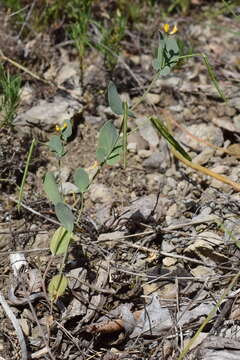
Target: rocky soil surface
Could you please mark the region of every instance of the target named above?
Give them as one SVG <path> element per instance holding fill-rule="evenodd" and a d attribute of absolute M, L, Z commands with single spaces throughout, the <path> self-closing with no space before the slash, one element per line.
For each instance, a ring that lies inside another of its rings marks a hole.
<path fill-rule="evenodd" d="M 84 67 L 84 90 L 80 84 L 79 60 L 73 43 L 62 36 L 61 27 L 40 33 L 31 39 L 19 38 L 3 8 L 0 23 L 0 45 L 2 62 L 13 73 L 21 73 L 22 81 L 21 102 L 12 126 L 0 128 L 0 303 L 0 351 L 1 359 L 131 359 L 240 359 L 239 327 L 240 193 L 240 101 L 239 82 L 240 64 L 239 37 L 240 23 L 230 11 L 221 11 L 223 3 L 194 4 L 187 15 L 172 14 L 170 18 L 162 18 L 158 12 L 135 28 L 129 28 L 122 42 L 122 52 L 113 71 L 107 71 L 101 53 L 94 48 L 89 48 Z M 69 281 L 67 290 L 55 303 L 51 303 L 47 290 L 49 281 L 58 271 L 63 261 L 61 256 L 51 256 L 49 246 L 52 235 L 60 224 L 42 187 L 46 171 L 53 171 L 61 180 L 65 201 L 77 212 L 78 196 L 73 185 L 73 172 L 77 167 L 90 168 L 95 164 L 97 139 L 101 126 L 109 119 L 119 129 L 121 122 L 108 105 L 106 91 L 109 80 L 114 81 L 122 98 L 133 104 L 142 96 L 154 74 L 152 66 L 153 54 L 158 42 L 158 32 L 164 22 L 177 23 L 180 36 L 195 53 L 207 55 L 227 101 L 222 100 L 214 86 L 201 56 L 196 56 L 184 62 L 167 76 L 158 79 L 144 100 L 136 109 L 136 118 L 129 120 L 128 126 L 127 165 L 104 166 L 84 197 L 84 208 L 65 262 L 64 273 Z M 195 167 L 190 167 L 177 159 L 164 138 L 160 137 L 148 120 L 151 115 L 159 116 L 166 125 L 171 124 L 174 137 L 191 157 Z M 45 144 L 55 132 L 55 124 L 61 126 L 65 119 L 72 119 L 74 131 L 66 146 L 66 153 L 62 160 L 60 173 L 58 162 Z M 30 146 L 33 138 L 38 139 L 30 161 L 20 211 L 17 210 L 19 191 Z M 209 313 L 209 318 L 192 345 L 191 340 Z M 179 357 L 189 343 L 188 354 Z M 11 60 L 24 65 L 25 70 L 18 67 Z M 214 174 L 220 174 L 228 183 L 218 179 Z"/>

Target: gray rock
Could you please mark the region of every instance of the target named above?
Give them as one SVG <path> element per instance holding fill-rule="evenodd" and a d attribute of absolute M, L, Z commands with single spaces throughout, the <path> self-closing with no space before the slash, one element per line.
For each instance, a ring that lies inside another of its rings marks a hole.
<path fill-rule="evenodd" d="M 60 170 L 56 171 L 55 176 L 58 177 L 59 181 L 61 182 L 65 182 L 69 179 L 71 171 L 69 167 L 65 166 L 62 166 Z"/>
<path fill-rule="evenodd" d="M 154 151 L 149 157 L 143 161 L 143 167 L 150 169 L 159 169 L 165 160 L 165 156 L 164 154 L 159 152 L 160 151 Z"/>
<path fill-rule="evenodd" d="M 119 215 L 120 213 L 119 219 L 128 220 L 126 219 L 132 220 L 129 222 L 130 226 L 133 224 L 133 226 L 138 227 L 139 223 L 148 221 L 150 218 L 158 221 L 159 218 L 166 213 L 167 208 L 169 207 L 170 201 L 167 197 L 160 197 L 157 203 L 157 195 L 153 194 L 144 196 L 135 200 L 128 206 L 118 209 Z M 113 223 L 114 219 L 110 214 L 111 210 L 111 205 L 97 206 L 96 215 L 96 220 L 99 225 L 103 225 L 104 224 L 108 225 Z M 154 215 L 152 213 L 154 209 Z"/>
<path fill-rule="evenodd" d="M 220 147 L 223 145 L 223 134 L 221 129 L 211 124 L 193 124 L 188 127 L 188 131 L 192 134 L 213 144 Z M 200 151 L 203 149 L 203 145 L 193 138 L 185 134 L 186 133 L 181 133 L 179 137 L 179 140 L 193 148 Z"/>
<path fill-rule="evenodd" d="M 129 144 L 133 143 L 136 144 L 136 150 L 148 149 L 148 144 L 146 140 L 138 133 L 140 132 L 133 132 L 129 134 L 127 139 Z"/>
<path fill-rule="evenodd" d="M 129 144 L 128 142 L 127 149 L 130 153 L 132 153 L 136 154 L 137 152 L 137 144 L 134 142 L 130 142 Z"/>
<path fill-rule="evenodd" d="M 79 72 L 80 74 L 79 66 L 78 62 L 68 62 L 68 63 L 63 65 L 60 69 L 57 76 L 56 81 L 59 85 L 61 85 L 65 82 L 71 80 L 75 88 L 79 87 L 79 83 L 80 77 Z"/>
<path fill-rule="evenodd" d="M 236 115 L 238 116 L 234 116 L 233 120 L 236 130 L 236 131 L 240 132 L 240 115 Z"/>
<path fill-rule="evenodd" d="M 29 126 L 29 123 L 35 125 L 41 126 L 44 130 L 49 130 L 57 124 L 61 124 L 67 119 L 71 118 L 76 112 L 80 111 L 82 105 L 76 100 L 61 96 L 56 96 L 52 102 L 44 100 L 40 100 L 37 105 L 33 107 L 25 112 L 18 115 L 14 122 L 14 125 Z"/>
<path fill-rule="evenodd" d="M 80 191 L 76 185 L 70 182 L 65 182 L 60 185 L 62 186 L 59 186 L 59 190 L 63 195 L 67 195 L 75 193 L 79 193 Z"/>
<path fill-rule="evenodd" d="M 86 122 L 86 123 L 94 125 L 97 124 L 101 124 L 103 121 L 102 117 L 98 116 L 96 116 L 86 115 L 84 118 Z"/>
<path fill-rule="evenodd" d="M 104 203 L 109 203 L 113 201 L 113 194 L 110 188 L 105 185 L 100 183 L 95 183 L 97 184 L 93 184 L 90 189 L 90 198 L 93 202 Z"/>
<path fill-rule="evenodd" d="M 207 148 L 205 149 L 199 154 L 195 157 L 194 156 L 193 162 L 198 164 L 201 165 L 206 164 L 213 155 L 214 153 L 214 149 L 210 148 Z"/>
<path fill-rule="evenodd" d="M 229 99 L 228 104 L 229 106 L 233 106 L 235 108 L 239 111 L 240 111 L 240 97 L 235 97 L 231 99 Z"/>
<path fill-rule="evenodd" d="M 149 71 L 152 66 L 152 56 L 143 54 L 143 55 L 140 56 L 141 65 L 145 71 Z"/>
<path fill-rule="evenodd" d="M 183 81 L 179 78 L 174 76 L 172 77 L 168 76 L 170 77 L 167 77 L 161 78 L 156 81 L 156 88 L 161 87 L 171 87 L 175 88 L 180 86 L 180 83 Z"/>
<path fill-rule="evenodd" d="M 150 105 L 155 105 L 159 103 L 161 99 L 160 95 L 152 93 L 148 93 L 145 98 L 146 103 Z"/>
<path fill-rule="evenodd" d="M 152 195 L 142 196 L 142 197 L 135 200 L 130 206 L 126 207 L 123 209 L 124 215 L 124 217 L 129 219 L 130 218 L 139 221 L 145 221 L 147 220 L 149 216 L 151 216 L 153 210 L 156 205 L 157 197 L 155 194 L 150 194 Z"/>
<path fill-rule="evenodd" d="M 138 151 L 138 154 L 141 159 L 145 159 L 150 157 L 149 156 L 153 153 L 151 152 L 153 151 L 149 150 L 142 149 Z"/>
<path fill-rule="evenodd" d="M 138 118 L 136 122 L 139 127 L 139 131 L 141 136 L 148 142 L 150 146 L 154 146 L 156 147 L 159 143 L 159 138 L 155 130 L 151 124 L 148 118 Z"/>
<path fill-rule="evenodd" d="M 165 181 L 165 176 L 163 174 L 155 173 L 151 173 L 146 175 L 148 187 L 149 187 L 150 191 L 157 191 L 164 185 Z"/>
<path fill-rule="evenodd" d="M 169 110 L 175 112 L 182 112 L 183 110 L 183 105 L 182 104 L 179 104 L 175 105 L 169 106 Z"/>
<path fill-rule="evenodd" d="M 141 61 L 140 56 L 136 55 L 132 55 L 131 57 L 130 55 L 130 59 L 134 64 L 135 65 L 139 65 L 140 63 L 140 59 Z"/>

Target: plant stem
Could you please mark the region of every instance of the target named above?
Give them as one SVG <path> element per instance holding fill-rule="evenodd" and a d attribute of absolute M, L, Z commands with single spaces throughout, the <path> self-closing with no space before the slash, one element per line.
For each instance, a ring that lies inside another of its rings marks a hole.
<path fill-rule="evenodd" d="M 26 179 L 27 176 L 30 163 L 30 162 L 34 148 L 37 142 L 35 138 L 32 141 L 29 151 L 27 160 L 23 176 L 21 184 L 20 189 L 18 200 L 17 207 L 18 212 L 20 212 L 20 208 L 23 195 L 23 191 Z"/>

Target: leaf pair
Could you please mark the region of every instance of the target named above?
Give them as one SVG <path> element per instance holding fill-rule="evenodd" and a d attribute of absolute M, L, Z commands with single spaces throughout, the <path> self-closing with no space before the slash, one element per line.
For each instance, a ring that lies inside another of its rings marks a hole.
<path fill-rule="evenodd" d="M 58 219 L 64 228 L 70 233 L 73 231 L 75 218 L 73 213 L 70 207 L 63 202 L 63 198 L 59 191 L 53 172 L 48 172 L 45 177 L 44 184 L 44 189 L 46 193 L 49 200 L 54 204 L 55 208 L 55 212 Z M 88 189 L 90 182 L 89 177 L 86 171 L 82 168 L 76 168 L 74 175 L 74 181 L 80 192 L 83 193 Z"/>
<path fill-rule="evenodd" d="M 97 161 L 101 164 L 105 163 L 105 162 L 109 165 L 113 165 L 117 163 L 120 159 L 120 157 L 122 150 L 122 142 L 117 131 L 115 127 L 112 123 L 111 121 L 107 121 L 103 126 L 100 131 L 99 135 L 98 144 L 96 151 L 96 155 Z"/>

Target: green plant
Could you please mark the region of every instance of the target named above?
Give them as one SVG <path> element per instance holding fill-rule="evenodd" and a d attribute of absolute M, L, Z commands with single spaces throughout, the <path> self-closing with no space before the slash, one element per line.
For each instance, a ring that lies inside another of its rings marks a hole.
<path fill-rule="evenodd" d="M 91 168 L 95 168 L 95 174 L 90 176 L 89 169 L 78 168 L 74 170 L 73 180 L 78 190 L 80 202 L 79 210 L 77 211 L 65 203 L 61 188 L 61 184 L 56 180 L 55 176 L 52 172 L 48 172 L 45 177 L 44 184 L 44 189 L 49 199 L 53 204 L 55 208 L 55 213 L 60 223 L 60 227 L 55 232 L 51 240 L 50 247 L 53 256 L 58 255 L 63 255 L 63 261 L 59 273 L 51 279 L 48 289 L 53 300 L 62 295 L 67 287 L 67 279 L 63 274 L 64 266 L 67 256 L 69 244 L 74 237 L 73 233 L 76 226 L 78 226 L 84 206 L 84 195 L 89 189 L 92 183 L 105 164 L 110 165 L 114 165 L 123 157 L 124 166 L 126 167 L 127 137 L 127 123 L 129 117 L 134 117 L 134 110 L 139 103 L 144 100 L 145 96 L 149 92 L 155 81 L 160 76 L 166 76 L 178 63 L 183 58 L 188 58 L 192 56 L 201 56 L 208 70 L 210 77 L 221 97 L 222 93 L 207 58 L 204 54 L 181 55 L 177 39 L 171 36 L 176 33 L 177 29 L 175 26 L 170 32 L 169 24 L 164 24 L 164 32 L 160 36 L 156 57 L 153 62 L 153 66 L 156 72 L 151 83 L 139 101 L 129 108 L 129 105 L 121 100 L 114 82 L 110 82 L 108 88 L 108 101 L 112 111 L 122 119 L 120 129 L 121 130 L 117 130 L 111 121 L 107 121 L 100 130 L 96 152 L 96 164 Z M 186 165 L 229 184 L 240 192 L 240 185 L 228 179 L 209 170 L 191 162 L 191 158 L 176 140 L 171 133 L 171 128 L 167 119 L 167 127 L 158 117 L 150 116 L 149 120 L 156 129 L 166 140 L 171 147 L 173 154 Z M 68 139 L 72 134 L 72 125 L 70 120 L 67 120 L 62 127 L 57 126 L 58 135 L 53 135 L 47 145 L 54 154 L 58 160 L 59 168 L 61 172 L 61 158 L 66 155 L 65 145 Z"/>
<path fill-rule="evenodd" d="M 19 105 L 20 100 L 21 78 L 16 75 L 10 75 L 9 71 L 6 71 L 0 63 L 0 91 L 1 95 L 0 100 L 0 113 L 1 117 L 0 122 L 0 128 L 4 126 L 11 126 L 16 114 L 17 109 Z"/>
<path fill-rule="evenodd" d="M 104 56 L 105 66 L 111 72 L 117 63 L 117 55 L 119 54 L 121 45 L 121 41 L 124 37 L 126 28 L 127 20 L 126 18 L 118 8 L 111 21 L 111 25 L 104 26 L 104 24 L 96 23 L 97 26 L 100 31 L 101 35 L 101 41 L 95 45 L 98 50 L 101 51 Z"/>
<path fill-rule="evenodd" d="M 52 278 L 49 284 L 48 290 L 53 300 L 57 298 L 63 294 L 67 286 L 67 279 L 63 274 L 64 267 L 70 242 L 73 237 L 73 232 L 75 225 L 79 224 L 84 203 L 84 194 L 88 189 L 94 179 L 105 164 L 112 165 L 119 161 L 120 156 L 122 149 L 120 137 L 116 129 L 110 121 L 107 121 L 100 130 L 96 152 L 96 156 L 97 162 L 95 174 L 91 179 L 86 169 L 81 168 L 77 168 L 74 173 L 73 178 L 80 197 L 80 208 L 77 215 L 72 208 L 64 202 L 64 198 L 61 189 L 61 183 L 57 182 L 56 178 L 52 172 L 47 173 L 44 180 L 44 189 L 49 199 L 53 204 L 55 209 L 55 213 L 61 225 L 55 232 L 50 243 L 50 249 L 53 256 L 58 255 L 63 255 L 63 260 L 62 265 L 58 274 Z M 56 129 L 60 135 L 53 135 L 47 145 L 57 158 L 59 166 L 59 172 L 61 172 L 61 160 L 66 154 L 65 146 L 68 139 L 72 134 L 72 125 L 70 120 L 67 120 L 62 127 L 57 126 Z"/>
<path fill-rule="evenodd" d="M 149 15 L 153 15 L 154 13 L 154 7 L 157 3 L 157 1 L 155 0 L 138 0 L 134 1 L 122 0 L 118 0 L 117 2 L 117 6 L 120 10 L 127 20 L 129 22 L 134 26 L 138 26 L 139 23 L 145 20 L 148 16 Z"/>
<path fill-rule="evenodd" d="M 168 13 L 170 13 L 174 11 L 175 9 L 180 8 L 180 10 L 181 12 L 186 14 L 189 9 L 190 5 L 190 0 L 172 0 L 171 3 L 171 4 L 168 8 Z"/>
<path fill-rule="evenodd" d="M 68 8 L 70 12 L 73 22 L 70 26 L 70 34 L 75 43 L 78 52 L 80 64 L 80 79 L 82 87 L 83 87 L 84 63 L 84 59 L 86 50 L 90 43 L 90 39 L 88 34 L 89 26 L 91 19 L 91 12 L 92 0 L 85 0 L 76 3 L 76 0 L 69 2 Z"/>
<path fill-rule="evenodd" d="M 62 18 L 62 15 L 65 11 L 66 5 L 66 1 L 64 0 L 58 0 L 51 2 L 45 1 L 45 8 L 42 12 L 42 13 L 39 17 L 39 23 L 49 24 L 54 21 L 56 21 L 61 18 Z"/>
<path fill-rule="evenodd" d="M 21 4 L 20 0 L 3 0 L 3 4 L 5 7 L 10 9 L 15 12 L 20 10 L 21 8 Z"/>
<path fill-rule="evenodd" d="M 25 12 L 24 6 L 21 2 L 21 0 L 3 0 L 2 5 L 9 10 L 15 15 L 14 18 L 15 24 L 14 24 L 15 26 L 17 22 L 18 23 L 22 24 L 24 20 Z"/>

